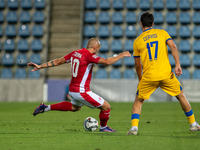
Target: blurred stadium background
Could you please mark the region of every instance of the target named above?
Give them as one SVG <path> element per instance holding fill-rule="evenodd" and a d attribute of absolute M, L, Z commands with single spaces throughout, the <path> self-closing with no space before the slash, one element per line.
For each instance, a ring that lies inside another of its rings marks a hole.
<path fill-rule="evenodd" d="M 200 4 L 200 0 L 72 0 L 0 0 L 0 86 L 0 101 L 60 101 L 64 100 L 66 89 L 70 81 L 70 65 L 64 65 L 34 72 L 30 72 L 31 68 L 26 66 L 27 62 L 34 62 L 40 64 L 53 59 L 61 57 L 72 51 L 86 46 L 88 39 L 92 37 L 98 38 L 102 45 L 98 55 L 106 58 L 118 53 L 128 50 L 132 53 L 132 45 L 135 38 L 142 33 L 139 23 L 139 19 L 141 14 L 146 11 L 150 11 L 154 14 L 155 20 L 154 28 L 165 29 L 171 36 L 175 42 L 179 50 L 181 66 L 183 70 L 183 74 L 179 78 L 184 87 L 184 91 L 189 101 L 199 102 L 200 93 Z M 100 65 L 94 67 L 93 77 L 91 85 L 91 89 L 109 101 L 134 101 L 136 88 L 138 83 L 134 68 L 134 59 L 131 57 L 119 61 L 114 65 L 107 67 Z M 173 101 L 175 99 L 166 94 L 159 88 L 151 97 L 149 101 Z M 174 67 L 174 61 L 171 54 L 170 48 L 168 48 L 170 63 Z"/>

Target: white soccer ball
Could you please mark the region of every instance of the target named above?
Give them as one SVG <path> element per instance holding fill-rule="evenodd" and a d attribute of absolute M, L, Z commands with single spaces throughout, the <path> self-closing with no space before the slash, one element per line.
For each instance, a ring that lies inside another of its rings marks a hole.
<path fill-rule="evenodd" d="M 87 131 L 96 131 L 98 127 L 98 122 L 95 118 L 91 117 L 87 117 L 84 121 L 83 124 L 83 128 Z"/>

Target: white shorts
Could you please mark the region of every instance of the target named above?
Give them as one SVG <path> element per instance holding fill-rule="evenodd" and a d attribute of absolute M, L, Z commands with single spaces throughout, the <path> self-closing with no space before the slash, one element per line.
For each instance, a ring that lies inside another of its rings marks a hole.
<path fill-rule="evenodd" d="M 98 95 L 94 93 L 91 91 L 84 93 L 69 92 L 69 95 L 72 97 L 71 102 L 73 105 L 77 106 L 81 106 L 85 105 L 91 108 L 101 107 L 103 105 L 104 101 L 104 99 Z"/>

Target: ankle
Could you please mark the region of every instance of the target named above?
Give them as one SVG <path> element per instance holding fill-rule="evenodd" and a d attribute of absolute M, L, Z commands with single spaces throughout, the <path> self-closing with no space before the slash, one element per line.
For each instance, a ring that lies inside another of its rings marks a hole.
<path fill-rule="evenodd" d="M 133 126 L 131 129 L 131 130 L 135 130 L 138 131 L 138 127 L 137 126 Z"/>

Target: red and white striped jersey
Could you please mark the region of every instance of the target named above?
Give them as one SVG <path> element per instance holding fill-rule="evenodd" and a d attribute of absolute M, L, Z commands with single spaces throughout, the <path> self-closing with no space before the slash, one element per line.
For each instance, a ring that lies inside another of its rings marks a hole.
<path fill-rule="evenodd" d="M 100 58 L 100 57 L 94 54 L 90 53 L 87 49 L 83 48 L 82 49 L 76 50 L 65 56 L 64 57 L 67 63 L 71 62 L 71 76 L 72 74 L 71 82 L 69 86 L 69 91 L 72 92 L 76 92 L 83 93 L 89 91 L 90 91 L 90 83 L 92 75 L 93 64 L 95 63 L 97 64 Z"/>

